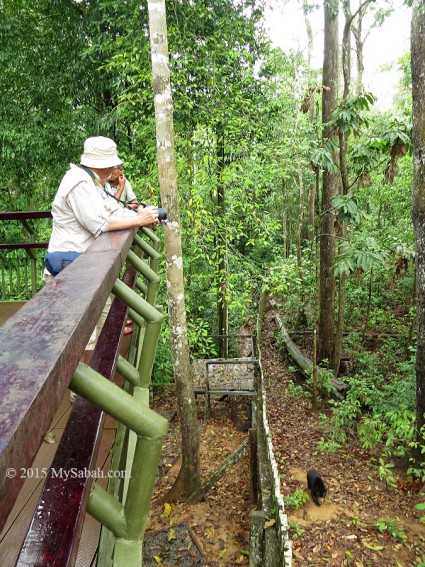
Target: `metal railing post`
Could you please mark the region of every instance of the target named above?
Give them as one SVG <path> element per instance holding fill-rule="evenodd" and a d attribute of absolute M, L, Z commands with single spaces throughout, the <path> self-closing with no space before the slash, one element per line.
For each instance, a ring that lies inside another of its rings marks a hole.
<path fill-rule="evenodd" d="M 127 431 L 123 425 L 119 425 L 111 465 L 115 468 L 119 466 L 127 471 L 131 471 L 131 475 L 118 480 L 112 478 L 108 484 L 107 494 L 112 498 L 117 499 L 123 507 L 125 520 L 125 531 L 121 519 L 122 508 L 115 509 L 115 518 L 104 524 L 115 536 L 113 542 L 107 532 L 102 530 L 99 550 L 98 567 L 110 566 L 123 567 L 142 564 L 142 542 L 149 514 L 150 504 L 165 431 L 154 436 L 150 430 L 149 435 L 142 435 L 132 426 Z M 133 250 L 128 253 L 127 260 L 139 274 L 135 281 L 135 289 L 142 293 L 143 297 L 119 280 L 114 284 L 112 292 L 128 305 L 127 315 L 137 327 L 132 337 L 129 360 L 118 357 L 117 370 L 126 381 L 125 389 L 137 405 L 141 414 L 149 412 L 149 390 L 152 370 L 163 317 L 162 310 L 156 304 L 160 281 L 157 272 L 161 256 L 158 252 L 159 239 L 151 229 L 141 228 L 141 232 L 151 240 L 150 244 L 137 235 L 133 242 L 143 254 L 143 260 Z M 109 507 L 108 499 L 103 497 L 101 491 L 97 491 L 89 502 L 89 511 L 104 519 Z"/>

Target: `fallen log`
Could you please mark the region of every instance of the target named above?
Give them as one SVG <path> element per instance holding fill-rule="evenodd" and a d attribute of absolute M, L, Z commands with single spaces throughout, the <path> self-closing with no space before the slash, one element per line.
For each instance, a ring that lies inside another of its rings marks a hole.
<path fill-rule="evenodd" d="M 228 456 L 224 461 L 208 478 L 199 489 L 195 490 L 185 501 L 186 504 L 194 504 L 200 502 L 204 497 L 207 491 L 219 480 L 242 458 L 248 453 L 249 443 L 249 439 L 247 436 L 242 443 L 237 447 L 235 451 Z"/>
<path fill-rule="evenodd" d="M 282 321 L 279 316 L 275 314 L 275 319 L 279 328 L 282 340 L 291 358 L 299 368 L 304 375 L 308 378 L 312 377 L 313 368 L 313 364 L 309 358 L 305 356 L 292 340 Z M 330 381 L 335 390 L 334 393 L 335 397 L 340 400 L 344 399 L 344 393 L 348 387 L 346 383 L 336 378 L 331 378 Z M 323 371 L 320 367 L 316 367 L 319 377 Z"/>

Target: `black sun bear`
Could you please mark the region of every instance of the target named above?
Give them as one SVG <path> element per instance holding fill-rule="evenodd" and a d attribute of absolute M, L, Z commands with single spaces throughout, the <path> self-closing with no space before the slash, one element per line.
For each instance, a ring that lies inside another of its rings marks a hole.
<path fill-rule="evenodd" d="M 320 503 L 318 499 L 320 497 L 325 498 L 327 491 L 327 489 L 321 476 L 318 472 L 312 469 L 307 472 L 307 478 L 308 488 L 310 489 L 313 501 L 318 506 L 320 506 Z"/>

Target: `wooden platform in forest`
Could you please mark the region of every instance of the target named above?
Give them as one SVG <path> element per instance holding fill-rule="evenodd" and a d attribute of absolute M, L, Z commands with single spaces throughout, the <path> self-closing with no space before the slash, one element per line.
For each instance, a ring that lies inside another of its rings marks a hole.
<path fill-rule="evenodd" d="M 224 359 L 220 358 L 212 359 L 199 359 L 192 362 L 194 373 L 194 387 L 195 395 L 200 394 L 241 395 L 251 396 L 256 394 L 255 373 L 257 361 L 251 357 Z"/>

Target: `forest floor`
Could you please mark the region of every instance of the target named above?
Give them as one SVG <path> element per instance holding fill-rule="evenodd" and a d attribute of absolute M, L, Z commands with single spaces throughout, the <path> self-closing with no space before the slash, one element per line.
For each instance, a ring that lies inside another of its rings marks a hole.
<path fill-rule="evenodd" d="M 306 473 L 311 467 L 321 472 L 329 492 L 318 508 L 310 498 L 297 510 L 285 506 L 291 526 L 290 537 L 293 543 L 293 567 L 312 567 L 325 565 L 336 567 L 352 566 L 359 567 L 418 567 L 425 559 L 425 526 L 419 522 L 420 513 L 414 505 L 425 500 L 425 495 L 420 493 L 422 485 L 410 482 L 402 469 L 396 470 L 397 488 L 388 487 L 379 480 L 376 469 L 380 453 L 363 450 L 354 433 L 336 453 L 317 451 L 316 444 L 327 434 L 317 412 L 312 410 L 310 397 L 295 397 L 289 383 L 295 378 L 289 367 L 293 366 L 279 346 L 272 311 L 266 314 L 262 340 L 260 345 L 267 398 L 268 419 L 281 478 L 282 497 L 294 496 L 296 490 L 307 492 Z M 190 506 L 179 504 L 154 506 L 146 535 L 144 565 L 185 566 L 193 565 L 215 566 L 248 565 L 249 533 L 249 514 L 254 507 L 250 501 L 248 459 L 244 457 L 207 493 L 204 502 Z M 230 402 L 216 402 L 206 425 L 200 412 L 202 476 L 204 480 L 243 440 L 247 434 L 237 431 L 230 417 Z M 177 417 L 173 417 L 163 453 L 161 471 L 154 498 L 162 497 L 172 484 L 179 469 L 179 429 Z M 171 388 L 155 399 L 153 407 L 168 416 L 176 415 L 175 397 Z M 325 405 L 319 409 L 321 413 L 330 411 Z"/>

